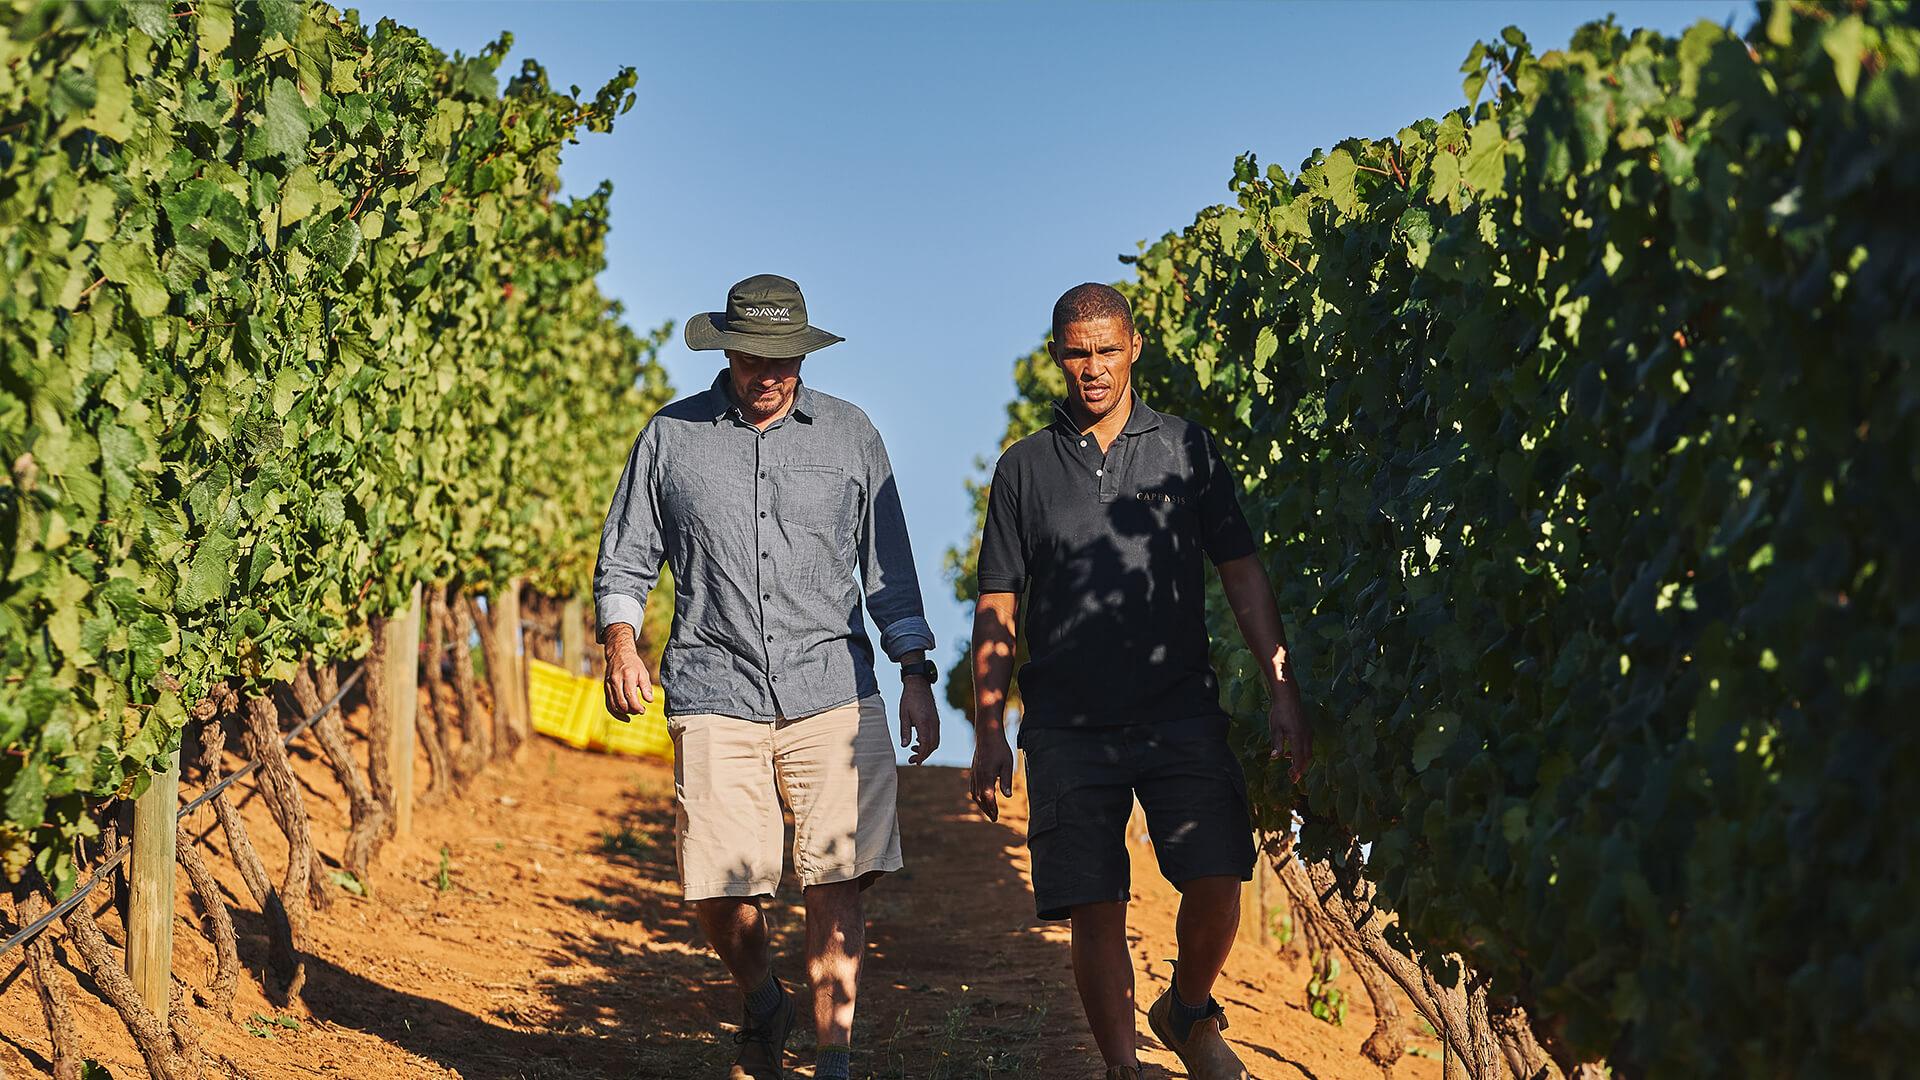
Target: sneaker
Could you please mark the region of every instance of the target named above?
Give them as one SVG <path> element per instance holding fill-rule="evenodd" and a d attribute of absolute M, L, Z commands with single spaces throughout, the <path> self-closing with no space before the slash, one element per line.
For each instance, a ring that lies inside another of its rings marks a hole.
<path fill-rule="evenodd" d="M 735 1063 L 728 1075 L 728 1080 L 783 1080 L 785 1047 L 795 1020 L 796 1008 L 793 994 L 782 987 L 782 1001 L 769 1017 L 757 1025 L 750 1012 L 746 1014 L 741 1029 L 735 1033 L 734 1040 L 740 1047 Z"/>
<path fill-rule="evenodd" d="M 1148 1009 L 1149 1027 L 1157 1038 L 1178 1056 L 1192 1080 L 1251 1080 L 1243 1063 L 1229 1047 L 1220 1033 L 1227 1025 L 1223 1010 L 1213 998 L 1208 1001 L 1209 1015 L 1193 1023 L 1185 1040 L 1176 1040 L 1173 1035 L 1170 1015 L 1174 990 L 1170 986 Z"/>

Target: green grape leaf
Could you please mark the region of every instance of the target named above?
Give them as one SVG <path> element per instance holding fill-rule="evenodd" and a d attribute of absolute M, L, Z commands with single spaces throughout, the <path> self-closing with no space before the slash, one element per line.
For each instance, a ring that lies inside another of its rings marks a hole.
<path fill-rule="evenodd" d="M 274 79 L 267 91 L 264 112 L 257 126 L 245 138 L 245 153 L 248 160 L 276 157 L 295 162 L 304 161 L 309 134 L 308 109 L 293 81 L 283 77 Z"/>
<path fill-rule="evenodd" d="M 204 537 L 195 551 L 176 598 L 176 610 L 185 613 L 194 612 L 224 597 L 231 583 L 236 542 L 233 537 L 215 532 Z"/>

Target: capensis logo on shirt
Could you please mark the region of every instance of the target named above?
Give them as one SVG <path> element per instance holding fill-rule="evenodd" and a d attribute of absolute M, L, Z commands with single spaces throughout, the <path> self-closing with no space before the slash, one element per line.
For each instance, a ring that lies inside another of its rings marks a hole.
<path fill-rule="evenodd" d="M 1185 505 L 1191 500 L 1186 496 L 1167 492 L 1153 491 L 1140 491 L 1136 493 L 1136 498 L 1141 501 L 1154 502 L 1164 502 L 1176 505 Z"/>

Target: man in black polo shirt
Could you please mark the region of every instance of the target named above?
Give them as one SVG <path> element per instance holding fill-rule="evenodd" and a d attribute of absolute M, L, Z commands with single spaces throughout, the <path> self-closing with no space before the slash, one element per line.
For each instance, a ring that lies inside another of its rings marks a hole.
<path fill-rule="evenodd" d="M 1066 292 L 1054 307 L 1050 353 L 1066 374 L 1068 389 L 1052 424 L 1005 451 L 993 478 L 978 565 L 979 595 L 973 638 L 976 746 L 971 778 L 974 798 L 989 818 L 997 818 L 997 796 L 1012 794 L 1013 758 L 1003 726 L 1022 595 L 1030 660 L 1019 673 L 1024 702 L 1019 740 L 1027 761 L 1034 888 L 1041 919 L 1071 918 L 1075 980 L 1110 1080 L 1136 1080 L 1133 972 L 1124 931 L 1130 880 L 1124 831 L 1135 797 L 1143 805 L 1160 869 L 1182 893 L 1174 984 L 1149 1008 L 1149 1025 L 1197 1080 L 1244 1080 L 1247 1071 L 1219 1033 L 1227 1021 L 1209 992 L 1230 951 L 1238 924 L 1240 886 L 1256 864 L 1243 772 L 1226 739 L 1228 721 L 1208 657 L 1203 558 L 1214 563 L 1246 644 L 1263 662 L 1273 702 L 1268 719 L 1274 757 L 1288 755 L 1297 781 L 1310 759 L 1310 741 L 1271 589 L 1229 473 L 1205 428 L 1147 407 L 1132 391 L 1129 374 L 1142 346 L 1124 298 L 1109 286 L 1087 283 Z"/>

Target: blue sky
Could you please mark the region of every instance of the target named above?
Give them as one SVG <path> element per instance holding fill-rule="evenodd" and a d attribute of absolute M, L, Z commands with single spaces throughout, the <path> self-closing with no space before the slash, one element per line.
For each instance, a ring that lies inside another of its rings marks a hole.
<path fill-rule="evenodd" d="M 729 283 L 757 272 L 783 273 L 802 284 L 814 322 L 849 339 L 806 362 L 807 382 L 863 406 L 884 435 L 899 479 L 942 668 L 950 663 L 971 619 L 942 576 L 942 554 L 972 527 L 963 482 L 998 447 L 1014 359 L 1040 343 L 1054 298 L 1077 282 L 1125 277 L 1117 258 L 1224 198 L 1234 156 L 1248 149 L 1291 170 L 1314 149 L 1354 135 L 1379 137 L 1461 103 L 1459 64 L 1474 42 L 1517 24 L 1541 50 L 1564 44 L 1577 25 L 1614 11 L 1622 24 L 1678 32 L 1699 19 L 1745 26 L 1752 5 L 1721 0 L 1503 2 L 1087 3 L 619 3 L 412 1 L 357 4 L 367 21 L 389 15 L 446 49 L 472 54 L 506 29 L 516 40 L 503 74 L 536 57 L 559 87 L 577 83 L 589 95 L 622 65 L 638 70 L 638 102 L 609 135 L 590 135 L 567 152 L 562 173 L 569 191 L 582 194 L 609 177 L 614 185 L 606 291 L 624 303 L 640 329 L 722 306 Z M 723 360 L 687 351 L 676 336 L 663 358 L 677 391 L 704 388 Z M 937 763 L 966 764 L 971 734 L 962 716 L 948 715 Z M 897 701 L 897 676 L 881 671 L 890 704 Z"/>

